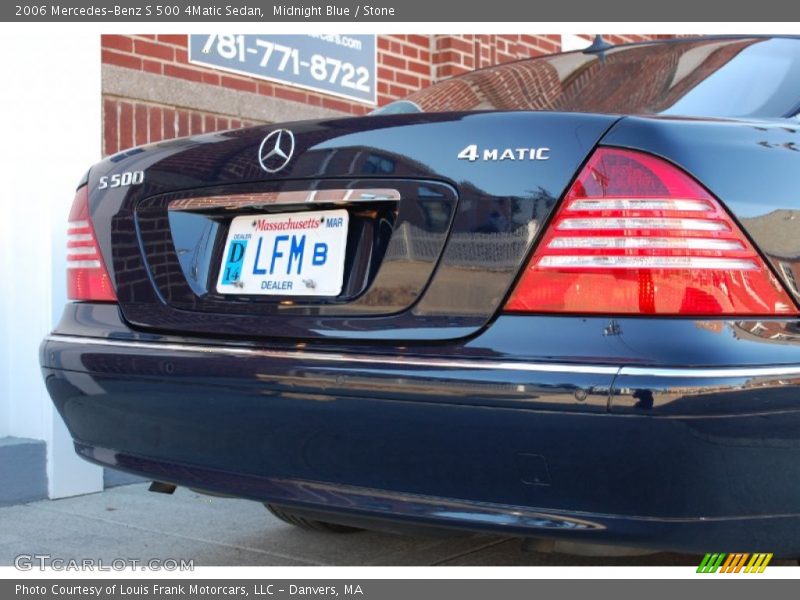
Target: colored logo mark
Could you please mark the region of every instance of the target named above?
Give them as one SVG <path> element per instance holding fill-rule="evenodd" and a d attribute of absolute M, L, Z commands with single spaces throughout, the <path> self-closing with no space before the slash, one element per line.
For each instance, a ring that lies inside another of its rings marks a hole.
<path fill-rule="evenodd" d="M 697 573 L 763 573 L 773 557 L 773 553 L 707 553 L 704 557 L 697 569 Z"/>

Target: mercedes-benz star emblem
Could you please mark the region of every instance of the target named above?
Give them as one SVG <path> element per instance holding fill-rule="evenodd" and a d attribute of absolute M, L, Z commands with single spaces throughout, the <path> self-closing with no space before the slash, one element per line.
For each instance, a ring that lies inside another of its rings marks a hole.
<path fill-rule="evenodd" d="M 291 131 L 284 129 L 278 129 L 269 133 L 262 141 L 258 151 L 259 162 L 262 168 L 269 173 L 274 173 L 284 168 L 290 161 L 294 152 L 295 146 L 295 142 L 294 137 Z"/>

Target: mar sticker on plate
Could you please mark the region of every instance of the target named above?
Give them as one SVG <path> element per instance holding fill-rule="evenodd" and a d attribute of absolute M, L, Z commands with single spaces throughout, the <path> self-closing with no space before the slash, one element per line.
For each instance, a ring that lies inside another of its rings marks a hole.
<path fill-rule="evenodd" d="M 338 296 L 342 289 L 348 222 L 347 210 L 337 210 L 244 216 L 234 218 L 230 226 L 216 288 L 218 293 L 231 294 L 302 296 Z"/>

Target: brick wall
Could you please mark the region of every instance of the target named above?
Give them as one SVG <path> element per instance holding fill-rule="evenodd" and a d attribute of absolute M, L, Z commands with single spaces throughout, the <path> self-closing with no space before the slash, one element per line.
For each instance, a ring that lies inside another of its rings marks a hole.
<path fill-rule="evenodd" d="M 103 95 L 103 144 L 104 154 L 109 155 L 133 146 L 185 136 L 250 126 L 260 123 L 222 114 L 204 112 L 173 106 L 149 103 L 136 100 Z"/>
<path fill-rule="evenodd" d="M 378 36 L 377 92 L 379 105 L 383 105 L 436 82 L 474 69 L 528 57 L 560 51 L 560 35 L 384 35 Z M 187 35 L 102 35 L 102 64 L 163 77 L 167 80 L 186 81 L 221 89 L 237 91 L 360 116 L 373 109 L 370 105 L 188 63 Z M 193 109 L 181 104 L 180 97 L 156 103 L 132 96 L 121 96 L 103 92 L 104 154 L 111 154 L 129 147 L 181 136 L 246 126 L 266 121 L 249 119 L 227 112 L 223 101 L 215 111 Z M 605 38 L 612 43 L 624 43 L 672 36 L 610 35 Z"/>
<path fill-rule="evenodd" d="M 435 78 L 439 80 L 461 74 L 475 69 L 529 57 L 552 53 L 560 51 L 560 35 L 506 35 L 445 35 L 435 36 L 435 45 L 436 53 L 434 58 Z"/>

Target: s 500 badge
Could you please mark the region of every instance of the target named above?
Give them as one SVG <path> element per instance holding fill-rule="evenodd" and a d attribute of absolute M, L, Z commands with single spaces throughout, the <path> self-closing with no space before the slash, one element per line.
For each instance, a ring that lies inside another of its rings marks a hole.
<path fill-rule="evenodd" d="M 145 176 L 144 171 L 127 171 L 122 173 L 116 173 L 109 176 L 100 176 L 98 183 L 98 189 L 103 190 L 103 189 L 112 188 L 124 187 L 143 184 Z"/>
<path fill-rule="evenodd" d="M 491 161 L 516 161 L 549 160 L 550 156 L 550 148 L 545 147 L 535 148 L 528 147 L 512 148 L 489 148 L 479 149 L 477 144 L 470 144 L 458 153 L 457 158 L 460 160 L 466 160 L 473 162 L 478 160 Z"/>

